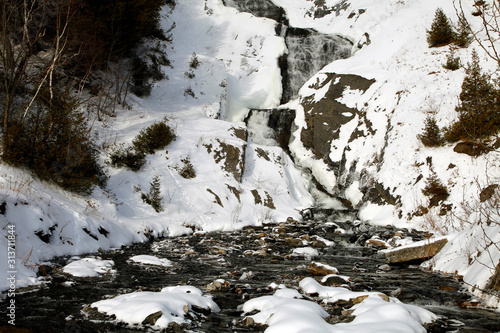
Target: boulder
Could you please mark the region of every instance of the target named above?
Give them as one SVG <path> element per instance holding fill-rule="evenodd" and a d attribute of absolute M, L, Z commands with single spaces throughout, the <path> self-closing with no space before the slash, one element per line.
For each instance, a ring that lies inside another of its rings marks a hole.
<path fill-rule="evenodd" d="M 386 261 L 388 264 L 407 263 L 417 261 L 422 261 L 427 260 L 433 257 L 445 246 L 448 241 L 445 237 L 440 239 L 430 239 L 414 243 L 410 245 L 394 249 L 388 250 L 384 250 Z"/>

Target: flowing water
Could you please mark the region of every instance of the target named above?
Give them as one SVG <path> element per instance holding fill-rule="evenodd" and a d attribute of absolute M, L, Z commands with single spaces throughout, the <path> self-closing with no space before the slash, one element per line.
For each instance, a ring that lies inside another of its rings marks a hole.
<path fill-rule="evenodd" d="M 285 41 L 288 51 L 286 58 L 286 66 L 282 66 L 283 86 L 282 104 L 297 96 L 299 90 L 305 83 L 325 66 L 335 60 L 347 58 L 351 56 L 352 44 L 351 42 L 338 36 L 322 34 L 310 29 L 289 28 L 286 34 Z"/>
<path fill-rule="evenodd" d="M 16 295 L 16 329 L 26 329 L 18 332 L 125 332 L 158 331 L 155 327 L 148 325 L 129 327 L 89 307 L 91 303 L 107 297 L 138 291 L 158 291 L 165 286 L 192 285 L 211 295 L 221 309 L 221 313 L 198 313 L 191 317 L 191 323 L 183 327 L 170 327 L 167 332 L 263 332 L 266 327 L 248 326 L 239 307 L 248 299 L 274 293 L 269 286 L 272 282 L 298 289 L 298 282 L 305 277 L 315 275 L 306 268 L 313 261 L 324 262 L 336 267 L 341 273 L 351 278 L 350 289 L 356 291 L 378 291 L 397 298 L 404 302 L 424 307 L 443 317 L 439 321 L 428 327 L 428 332 L 498 332 L 500 327 L 500 314 L 480 309 L 464 309 L 459 306 L 470 300 L 471 296 L 465 292 L 461 283 L 453 278 L 423 271 L 416 267 L 405 265 L 388 267 L 376 249 L 365 246 L 365 239 L 375 234 L 383 238 L 392 237 L 396 231 L 393 227 L 378 228 L 318 222 L 299 223 L 294 221 L 286 223 L 246 228 L 235 232 L 202 234 L 157 240 L 95 255 L 114 261 L 117 273 L 96 278 L 78 278 L 62 273 L 61 267 L 67 263 L 68 258 L 60 258 L 44 268 L 47 274 L 47 283 L 30 291 L 25 291 Z M 163 267 L 133 264 L 127 259 L 138 254 L 147 254 L 171 260 L 174 267 Z M 315 248 L 319 253 L 317 257 L 307 258 L 293 253 L 294 248 L 306 245 Z M 345 320 L 338 308 L 329 308 L 329 321 L 333 323 Z M 0 303 L 0 332 L 7 332 L 4 321 L 6 317 L 6 303 Z M 218 279 L 223 279 L 229 283 L 224 289 L 214 290 L 206 286 Z M 418 240 L 422 235 L 402 230 L 403 235 Z"/>

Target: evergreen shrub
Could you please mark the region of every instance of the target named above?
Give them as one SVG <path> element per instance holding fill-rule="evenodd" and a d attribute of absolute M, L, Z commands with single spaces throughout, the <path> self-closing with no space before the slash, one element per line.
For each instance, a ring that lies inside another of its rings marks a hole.
<path fill-rule="evenodd" d="M 147 194 L 143 193 L 141 195 L 142 200 L 146 203 L 152 206 L 153 209 L 158 213 L 162 211 L 163 211 L 163 207 L 162 203 L 163 197 L 160 196 L 160 178 L 159 176 L 155 176 L 150 184 L 150 189 L 148 193 Z"/>
<path fill-rule="evenodd" d="M 186 159 L 181 160 L 184 164 L 184 165 L 179 171 L 179 173 L 183 178 L 187 179 L 191 179 L 196 177 L 196 173 L 194 167 L 191 162 L 189 157 L 185 158 Z"/>
<path fill-rule="evenodd" d="M 448 190 L 447 190 L 446 186 L 442 184 L 442 183 L 438 177 L 435 172 L 432 172 L 430 176 L 426 180 L 426 184 L 422 192 L 424 195 L 430 197 L 429 207 L 433 207 L 436 206 L 442 201 L 446 200 L 449 196 Z"/>
<path fill-rule="evenodd" d="M 119 147 L 110 153 L 110 164 L 116 167 L 126 167 L 133 171 L 137 172 L 145 164 L 147 154 L 154 154 L 155 150 L 163 149 L 175 139 L 175 132 L 166 124 L 166 120 L 154 123 L 145 129 L 141 130 L 139 134 L 133 139 L 131 146 L 125 147 Z"/>
<path fill-rule="evenodd" d="M 435 13 L 435 16 L 431 26 L 430 30 L 427 30 L 427 41 L 430 47 L 434 47 L 443 46 L 449 44 L 454 41 L 454 31 L 452 26 L 449 20 L 441 8 L 438 8 Z"/>
<path fill-rule="evenodd" d="M 166 124 L 166 121 L 160 121 L 154 123 L 150 126 L 139 133 L 134 139 L 132 143 L 136 150 L 141 151 L 148 153 L 153 154 L 155 150 L 163 149 L 175 139 L 175 134 L 173 130 Z"/>
<path fill-rule="evenodd" d="M 118 167 L 126 167 L 135 172 L 139 171 L 142 166 L 146 163 L 146 153 L 142 151 L 136 149 L 132 147 L 125 148 L 120 148 L 114 151 L 110 155 L 110 162 L 113 166 Z"/>
<path fill-rule="evenodd" d="M 424 132 L 418 136 L 419 140 L 426 146 L 431 147 L 437 147 L 443 145 L 443 138 L 440 131 L 439 127 L 437 125 L 435 118 L 432 116 L 428 116 L 425 120 Z"/>
<path fill-rule="evenodd" d="M 446 63 L 443 66 L 443 68 L 450 70 L 456 70 L 460 68 L 460 58 L 455 56 L 455 54 L 453 50 L 451 50 L 447 57 Z"/>

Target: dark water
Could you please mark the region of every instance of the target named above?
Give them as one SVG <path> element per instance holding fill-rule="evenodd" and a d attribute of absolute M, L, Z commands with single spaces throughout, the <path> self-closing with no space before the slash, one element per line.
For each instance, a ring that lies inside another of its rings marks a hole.
<path fill-rule="evenodd" d="M 298 281 L 313 274 L 306 269 L 312 260 L 326 263 L 337 268 L 341 274 L 351 277 L 350 289 L 357 291 L 378 291 L 398 298 L 403 302 L 422 306 L 443 317 L 439 322 L 428 328 L 428 332 L 500 332 L 500 314 L 480 309 L 462 309 L 457 305 L 471 298 L 456 279 L 424 271 L 412 266 L 391 266 L 389 271 L 375 249 L 356 244 L 356 240 L 371 236 L 364 234 L 336 234 L 336 226 L 319 223 L 303 224 L 291 223 L 287 225 L 247 228 L 238 232 L 205 234 L 159 240 L 150 243 L 138 244 L 115 251 L 96 255 L 115 262 L 116 275 L 97 278 L 75 278 L 61 273 L 61 268 L 66 262 L 66 258 L 59 258 L 47 269 L 49 283 L 33 291 L 16 295 L 16 328 L 24 328 L 29 332 L 126 332 L 155 331 L 152 326 L 129 327 L 87 307 L 106 296 L 123 294 L 139 290 L 148 291 L 158 291 L 165 286 L 192 285 L 208 293 L 206 286 L 217 279 L 224 279 L 231 283 L 225 290 L 211 291 L 215 302 L 223 309 L 219 314 L 199 313 L 190 314 L 192 322 L 189 327 L 172 327 L 163 331 L 171 332 L 263 332 L 265 327 L 247 326 L 243 321 L 244 317 L 237 307 L 249 299 L 274 293 L 268 286 L 271 282 L 282 283 L 291 288 L 298 288 Z M 175 266 L 169 268 L 132 264 L 126 260 L 137 254 L 148 254 L 170 259 Z M 305 258 L 292 255 L 294 247 L 307 245 L 316 248 L 321 255 L 314 258 Z M 4 302 L 0 306 L 0 332 L 6 332 L 6 306 Z M 381 235 L 389 235 L 395 231 L 390 229 L 370 230 Z M 335 246 L 325 246 L 321 239 L 334 240 Z"/>

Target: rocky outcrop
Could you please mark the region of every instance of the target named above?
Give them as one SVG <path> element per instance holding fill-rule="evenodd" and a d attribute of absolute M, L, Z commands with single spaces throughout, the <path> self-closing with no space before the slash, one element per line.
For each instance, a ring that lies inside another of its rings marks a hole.
<path fill-rule="evenodd" d="M 205 143 L 204 145 L 208 153 L 212 155 L 216 163 L 221 165 L 221 167 L 228 175 L 232 175 L 237 182 L 241 182 L 243 173 L 245 168 L 245 163 L 246 141 L 247 133 L 245 129 L 241 128 L 232 128 L 235 140 L 231 140 L 231 142 L 227 142 L 217 138 L 213 141 L 209 143 Z"/>

